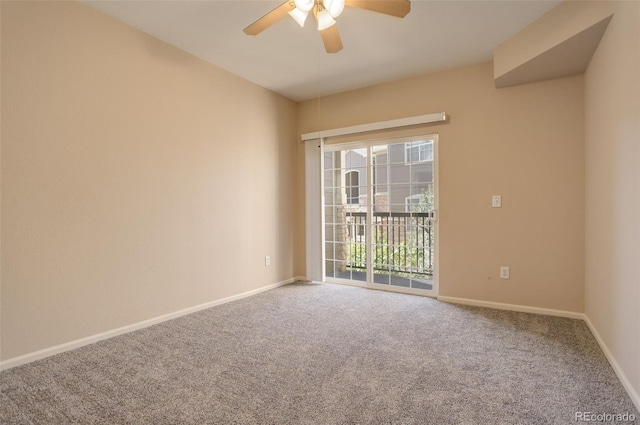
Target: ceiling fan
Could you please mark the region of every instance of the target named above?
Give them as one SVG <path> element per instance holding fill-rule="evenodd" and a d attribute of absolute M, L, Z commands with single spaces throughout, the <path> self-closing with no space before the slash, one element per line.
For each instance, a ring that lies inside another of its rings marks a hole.
<path fill-rule="evenodd" d="M 302 27 L 311 12 L 318 23 L 318 28 L 327 53 L 335 53 L 342 50 L 343 46 L 335 20 L 342 12 L 345 6 L 363 9 L 402 18 L 410 12 L 411 5 L 410 0 L 287 0 L 281 5 L 271 11 L 244 29 L 246 35 L 256 35 L 277 22 L 288 14 Z"/>

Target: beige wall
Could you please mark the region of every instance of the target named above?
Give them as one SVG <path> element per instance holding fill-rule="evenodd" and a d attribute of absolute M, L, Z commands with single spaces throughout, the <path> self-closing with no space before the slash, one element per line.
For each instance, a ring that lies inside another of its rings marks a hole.
<path fill-rule="evenodd" d="M 1 356 L 4 360 L 295 277 L 294 259 L 295 229 L 296 103 L 243 80 L 76 2 L 2 2 L 2 219 Z M 271 255 L 272 267 L 264 267 L 264 255 Z"/>
<path fill-rule="evenodd" d="M 585 75 L 586 135 L 586 314 L 624 372 L 630 384 L 634 387 L 636 404 L 640 403 L 640 340 L 639 336 L 640 322 L 640 2 L 615 2 L 615 13 Z"/>
<path fill-rule="evenodd" d="M 579 76 L 497 90 L 494 86 L 492 63 L 484 63 L 431 75 L 394 82 L 305 102 L 299 105 L 299 131 L 307 132 L 444 111 L 451 116 L 450 123 L 431 127 L 440 137 L 440 295 L 579 312 L 583 312 L 584 290 L 584 144 L 583 77 Z M 490 201 L 493 194 L 503 195 L 503 208 L 492 210 Z M 499 280 L 499 266 L 511 266 L 511 280 Z"/>

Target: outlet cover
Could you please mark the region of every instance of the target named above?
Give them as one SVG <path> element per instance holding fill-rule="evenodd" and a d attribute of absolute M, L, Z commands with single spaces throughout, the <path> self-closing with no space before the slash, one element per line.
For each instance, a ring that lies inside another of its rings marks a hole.
<path fill-rule="evenodd" d="M 500 268 L 500 278 L 503 279 L 509 279 L 510 277 L 510 271 L 509 267 L 503 267 L 505 266 L 501 267 Z"/>

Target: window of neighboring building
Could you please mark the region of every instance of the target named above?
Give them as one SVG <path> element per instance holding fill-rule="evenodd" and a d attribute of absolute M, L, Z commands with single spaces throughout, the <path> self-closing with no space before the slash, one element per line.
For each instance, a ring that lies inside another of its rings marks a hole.
<path fill-rule="evenodd" d="M 355 170 L 345 172 L 345 181 L 347 200 L 348 204 L 359 204 L 359 171 Z"/>
<path fill-rule="evenodd" d="M 421 201 L 421 195 L 419 194 L 414 194 L 416 195 L 409 196 L 405 198 L 405 211 L 408 212 L 415 212 L 417 206 L 420 205 Z"/>
<path fill-rule="evenodd" d="M 418 162 L 433 161 L 433 141 L 429 140 L 427 141 L 418 141 L 405 143 L 405 163 Z"/>

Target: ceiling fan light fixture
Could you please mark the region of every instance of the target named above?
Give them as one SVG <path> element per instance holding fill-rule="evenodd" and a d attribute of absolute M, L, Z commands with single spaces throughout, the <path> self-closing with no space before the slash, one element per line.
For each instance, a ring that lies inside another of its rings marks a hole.
<path fill-rule="evenodd" d="M 294 8 L 294 9 L 287 13 L 302 27 L 304 27 L 305 22 L 309 14 L 309 11 L 305 12 L 297 8 Z"/>
<path fill-rule="evenodd" d="M 328 10 L 324 9 L 320 11 L 319 11 L 317 15 L 318 26 L 318 30 L 321 31 L 326 29 L 330 27 L 336 23 L 336 22 L 328 11 Z"/>
<path fill-rule="evenodd" d="M 312 10 L 315 4 L 315 0 L 294 0 L 295 7 L 303 12 L 308 12 Z"/>
<path fill-rule="evenodd" d="M 343 49 L 342 41 L 335 20 L 343 11 L 344 7 L 349 6 L 353 8 L 369 10 L 381 14 L 403 18 L 411 11 L 411 0 L 285 0 L 281 4 L 245 28 L 243 32 L 251 37 L 257 35 L 289 14 L 300 26 L 304 26 L 310 11 L 314 16 L 326 53 L 337 53 Z"/>
<path fill-rule="evenodd" d="M 336 18 L 341 14 L 344 9 L 345 5 L 345 0 L 323 0 L 323 4 L 326 10 L 328 10 L 330 15 L 334 18 Z"/>

